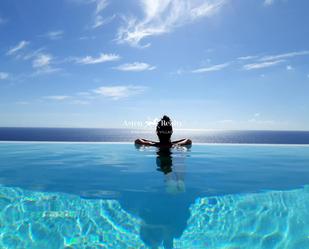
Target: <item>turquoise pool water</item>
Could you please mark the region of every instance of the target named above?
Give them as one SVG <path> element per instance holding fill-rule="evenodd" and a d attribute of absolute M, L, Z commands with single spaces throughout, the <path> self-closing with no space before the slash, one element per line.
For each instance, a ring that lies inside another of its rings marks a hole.
<path fill-rule="evenodd" d="M 80 143 L 0 143 L 0 248 L 36 249 L 47 248 L 135 248 L 215 248 L 222 249 L 251 248 L 287 249 L 309 248 L 309 146 L 195 145 L 190 148 L 179 148 L 159 151 L 155 148 L 137 148 L 130 144 Z"/>

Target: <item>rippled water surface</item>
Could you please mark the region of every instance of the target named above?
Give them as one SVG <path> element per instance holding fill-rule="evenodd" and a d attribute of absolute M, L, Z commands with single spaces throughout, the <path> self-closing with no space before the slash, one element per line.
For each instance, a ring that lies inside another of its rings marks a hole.
<path fill-rule="evenodd" d="M 182 148 L 164 149 L 137 147 L 131 144 L 81 143 L 0 143 L 0 248 L 67 248 L 220 248 L 224 249 L 249 248 L 309 248 L 309 146 L 295 146 L 213 145 L 195 145 L 190 148 Z"/>

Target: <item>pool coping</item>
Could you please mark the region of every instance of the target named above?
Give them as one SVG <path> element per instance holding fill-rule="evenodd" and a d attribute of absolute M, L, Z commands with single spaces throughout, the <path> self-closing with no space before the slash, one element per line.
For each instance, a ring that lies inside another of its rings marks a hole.
<path fill-rule="evenodd" d="M 122 141 L 124 142 L 109 142 L 97 141 L 99 142 L 93 141 L 10 141 L 2 140 L 4 141 L 0 141 L 0 144 L 129 144 L 134 145 L 134 142 Z M 285 144 L 265 143 L 193 143 L 192 146 L 205 146 L 203 145 L 212 146 L 265 146 L 284 147 L 309 147 L 309 144 Z"/>

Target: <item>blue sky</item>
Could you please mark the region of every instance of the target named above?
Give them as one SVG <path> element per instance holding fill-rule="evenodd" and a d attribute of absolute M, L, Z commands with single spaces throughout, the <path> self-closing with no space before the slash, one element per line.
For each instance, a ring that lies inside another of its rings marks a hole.
<path fill-rule="evenodd" d="M 309 130 L 309 30 L 308 1 L 276 0 L 137 0 L 67 0 L 39 1 L 27 0 L 0 0 L 0 126 L 53 127 L 119 127 L 138 126 L 167 114 L 177 123 L 179 128 L 206 129 L 238 129 Z"/>

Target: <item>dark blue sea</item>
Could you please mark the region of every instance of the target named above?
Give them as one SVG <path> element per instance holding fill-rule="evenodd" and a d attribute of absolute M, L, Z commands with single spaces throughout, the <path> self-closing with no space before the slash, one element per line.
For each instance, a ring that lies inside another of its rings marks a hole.
<path fill-rule="evenodd" d="M 138 138 L 143 138 L 156 140 L 155 132 L 150 130 L 114 129 L 92 128 L 0 128 L 0 141 L 47 141 L 80 142 L 131 142 Z M 237 131 L 192 131 L 174 130 L 173 139 L 188 138 L 192 139 L 194 143 L 232 143 L 265 144 L 309 144 L 309 131 Z"/>

